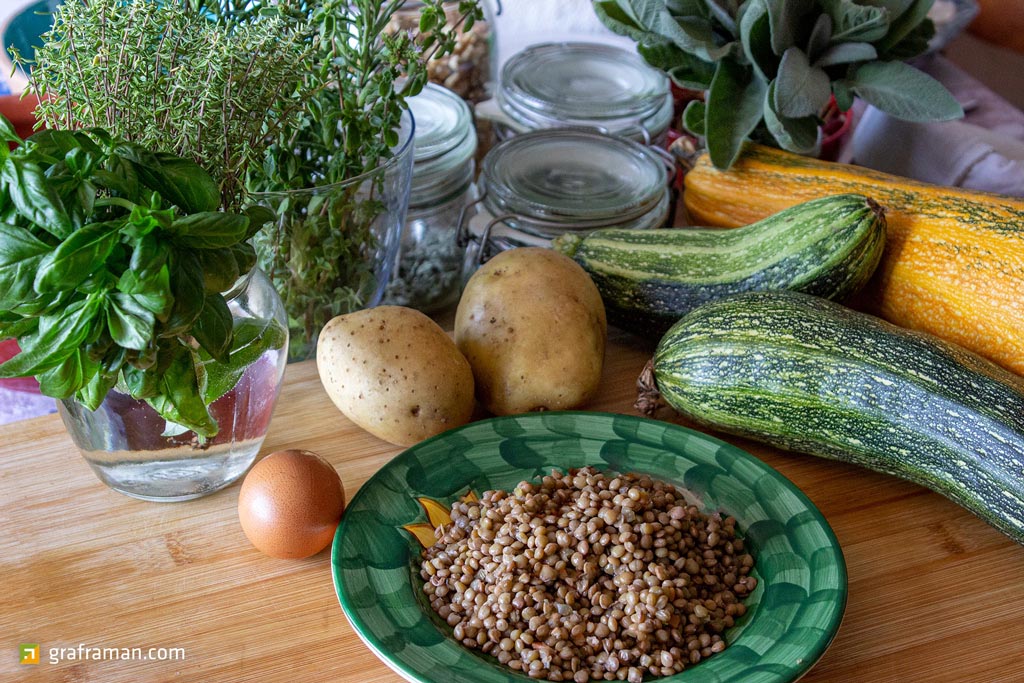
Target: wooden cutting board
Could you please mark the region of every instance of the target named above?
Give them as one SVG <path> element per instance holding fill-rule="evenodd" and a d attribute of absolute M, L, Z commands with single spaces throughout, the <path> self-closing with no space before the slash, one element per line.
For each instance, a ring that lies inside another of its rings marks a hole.
<path fill-rule="evenodd" d="M 329 551 L 301 561 L 273 560 L 250 547 L 237 522 L 238 484 L 194 502 L 166 504 L 140 502 L 110 491 L 96 479 L 71 442 L 56 415 L 0 427 L 0 647 L 0 681 L 136 682 L 149 681 L 371 682 L 400 681 L 357 639 L 338 604 L 332 586 Z M 845 552 L 850 578 L 848 609 L 839 635 L 817 666 L 802 680 L 808 683 L 960 682 L 1015 683 L 1024 679 L 1024 549 L 941 497 L 911 484 L 835 462 L 777 452 L 741 440 L 729 439 L 764 459 L 803 489 L 829 520 Z M 336 411 L 320 385 L 313 362 L 290 366 L 263 452 L 301 447 L 319 452 L 339 469 L 349 495 L 400 450 L 361 431 Z M 633 413 L 634 382 L 647 358 L 629 337 L 611 338 L 602 390 L 589 409 Z M 70 659 L 58 649 L 80 647 L 87 657 L 93 648 L 141 648 L 138 654 L 171 657 L 173 647 L 184 649 L 184 659 L 142 661 Z M 40 664 L 18 664 L 19 645 L 39 644 Z"/>

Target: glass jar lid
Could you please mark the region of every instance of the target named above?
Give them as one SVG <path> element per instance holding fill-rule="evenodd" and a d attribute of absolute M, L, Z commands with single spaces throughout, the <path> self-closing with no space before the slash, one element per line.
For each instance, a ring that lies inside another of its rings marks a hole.
<path fill-rule="evenodd" d="M 486 194 L 485 203 L 492 214 L 514 214 L 524 220 L 523 229 L 527 229 L 530 221 L 559 224 L 562 230 L 587 229 L 625 222 L 648 213 L 659 204 L 666 192 L 666 168 L 660 157 L 642 145 L 627 139 L 576 129 L 551 129 L 527 133 L 511 138 L 494 147 L 484 158 L 481 179 Z"/>
<path fill-rule="evenodd" d="M 664 74 L 646 64 L 639 55 L 614 46 L 586 43 L 545 43 L 532 46 L 513 56 L 503 67 L 498 98 L 499 106 L 509 117 L 530 129 L 558 126 L 594 127 L 608 133 L 633 136 L 640 128 L 646 128 L 649 136 L 655 136 L 667 127 L 666 105 L 671 118 L 671 98 L 669 81 Z"/>
<path fill-rule="evenodd" d="M 477 139 L 469 107 L 458 95 L 439 85 L 428 83 L 421 93 L 409 99 L 408 104 L 416 123 L 413 173 L 410 202 L 414 206 L 443 200 L 454 191 L 461 188 L 472 179 L 473 171 L 472 161 L 477 147 Z"/>

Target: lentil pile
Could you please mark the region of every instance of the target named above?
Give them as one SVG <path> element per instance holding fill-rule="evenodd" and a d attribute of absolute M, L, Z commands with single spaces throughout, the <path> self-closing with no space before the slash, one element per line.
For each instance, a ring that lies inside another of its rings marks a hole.
<path fill-rule="evenodd" d="M 639 683 L 646 677 L 672 675 L 727 647 L 721 634 L 747 611 L 742 601 L 757 585 L 750 574 L 754 561 L 735 534 L 735 519 L 700 513 L 674 486 L 636 474 L 606 475 L 590 467 L 543 477 L 539 484 L 521 482 L 513 492 L 487 491 L 478 502 L 458 502 L 451 509 L 452 523 L 437 530 L 438 542 L 423 552 L 421 575 L 432 608 L 454 629 L 454 637 L 466 646 L 495 656 L 501 663 L 532 678 L 579 683 L 601 680 L 624 680 Z"/>

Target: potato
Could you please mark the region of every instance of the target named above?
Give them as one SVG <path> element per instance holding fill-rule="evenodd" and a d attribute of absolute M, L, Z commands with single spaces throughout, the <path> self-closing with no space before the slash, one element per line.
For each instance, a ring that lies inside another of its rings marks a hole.
<path fill-rule="evenodd" d="M 607 326 L 604 306 L 596 287 L 582 268 L 568 257 L 549 249 L 529 247 L 501 252 L 478 270 L 469 281 L 458 305 L 455 326 L 456 343 L 472 367 L 479 401 L 495 415 L 517 414 L 530 411 L 571 409 L 586 403 L 596 391 L 602 372 Z"/>
<path fill-rule="evenodd" d="M 474 408 L 474 383 L 471 368 L 448 335 L 431 319 L 419 311 L 397 306 L 381 306 L 333 318 L 320 333 L 317 350 L 317 365 L 321 381 L 331 399 L 343 414 L 363 429 L 390 443 L 407 446 L 469 421 Z"/>

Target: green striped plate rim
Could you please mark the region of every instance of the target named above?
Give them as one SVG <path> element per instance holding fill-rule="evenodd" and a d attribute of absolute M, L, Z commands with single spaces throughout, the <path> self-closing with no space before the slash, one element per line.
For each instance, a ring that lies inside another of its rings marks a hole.
<path fill-rule="evenodd" d="M 690 491 L 706 512 L 719 510 L 734 517 L 754 557 L 758 588 L 747 600 L 748 614 L 726 633 L 727 649 L 671 677 L 656 679 L 665 683 L 791 683 L 808 671 L 827 649 L 839 627 L 847 599 L 847 572 L 842 552 L 828 522 L 803 493 L 777 471 L 741 449 L 700 432 L 671 424 L 627 415 L 587 412 L 546 412 L 489 419 L 453 429 L 407 449 L 381 468 L 354 496 L 337 531 L 332 550 L 333 581 L 342 607 L 358 636 L 382 661 L 405 679 L 419 683 L 522 683 L 532 680 L 499 664 L 495 658 L 465 648 L 451 638 L 451 630 L 428 606 L 418 574 L 419 543 L 402 526 L 428 521 L 417 497 L 431 498 L 448 506 L 469 490 L 512 489 L 519 481 L 539 478 L 551 471 L 590 466 L 612 471 L 645 473 Z"/>

